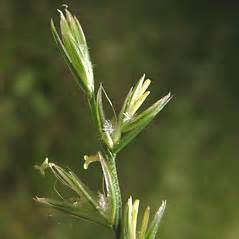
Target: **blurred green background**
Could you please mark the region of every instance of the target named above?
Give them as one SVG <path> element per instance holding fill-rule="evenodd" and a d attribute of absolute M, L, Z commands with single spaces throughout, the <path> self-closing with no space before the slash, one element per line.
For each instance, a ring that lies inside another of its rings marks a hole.
<path fill-rule="evenodd" d="M 155 211 L 163 199 L 167 199 L 168 207 L 160 229 L 160 238 L 169 239 L 232 239 L 239 238 L 239 209 L 238 205 L 239 193 L 239 126 L 239 70 L 239 4 L 234 1 L 222 1 L 130 0 L 115 1 L 99 0 L 70 0 L 66 2 L 74 14 L 79 17 L 87 37 L 97 82 L 103 83 L 118 110 L 129 88 L 145 72 L 152 80 L 150 104 L 159 97 L 165 95 L 169 90 L 176 96 L 154 122 L 118 156 L 118 164 L 121 186 L 125 201 L 130 194 L 141 200 L 141 211 L 149 204 Z M 52 161 L 73 169 L 95 189 L 100 185 L 100 169 L 97 164 L 85 172 L 82 168 L 82 155 L 94 153 L 97 149 L 97 137 L 90 119 L 85 99 L 73 80 L 55 45 L 50 31 L 49 22 L 51 17 L 58 19 L 56 9 L 64 2 L 53 0 L 0 0 L 0 171 L 0 239 L 43 239 L 113 238 L 113 235 L 104 228 L 66 217 L 34 203 L 32 199 L 35 195 L 54 197 L 53 187 L 54 179 L 49 175 L 42 177 L 33 168 L 33 164 L 40 164 L 47 155 Z"/>

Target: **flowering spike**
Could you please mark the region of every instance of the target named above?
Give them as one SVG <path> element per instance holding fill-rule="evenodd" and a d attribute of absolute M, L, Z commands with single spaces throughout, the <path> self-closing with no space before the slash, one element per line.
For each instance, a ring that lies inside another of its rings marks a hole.
<path fill-rule="evenodd" d="M 60 24 L 61 38 L 58 33 L 54 25 L 53 19 L 51 22 L 51 27 L 54 38 L 63 56 L 76 79 L 78 83 L 86 94 L 90 97 L 94 94 L 94 79 L 92 65 L 90 59 L 87 45 L 84 34 L 80 25 L 79 21 L 71 14 L 69 10 L 65 9 L 65 16 L 61 10 L 58 10 L 60 17 Z"/>
<path fill-rule="evenodd" d="M 135 117 L 132 121 L 125 124 L 122 130 L 123 132 L 127 132 L 142 126 L 145 125 L 145 126 L 148 125 L 155 116 L 163 109 L 172 98 L 170 91 L 168 94 L 160 99 L 147 109 Z"/>
<path fill-rule="evenodd" d="M 117 153 L 121 150 L 131 141 L 150 123 L 153 119 L 165 106 L 171 99 L 172 97 L 170 93 L 169 94 L 160 99 L 147 109 L 138 115 L 128 121 L 124 121 L 126 122 L 121 126 L 121 131 L 123 134 L 119 143 L 114 147 L 113 152 Z"/>
<path fill-rule="evenodd" d="M 122 231 L 121 229 L 122 234 L 122 238 L 127 239 L 155 239 L 159 226 L 159 224 L 163 215 L 166 205 L 166 201 L 163 201 L 162 204 L 159 209 L 156 213 L 155 216 L 150 224 L 149 223 L 150 209 L 151 208 L 147 207 L 144 213 L 141 225 L 140 230 L 137 230 L 137 221 L 139 205 L 139 200 L 132 201 L 131 195 L 127 202 L 125 208 L 123 218 Z"/>

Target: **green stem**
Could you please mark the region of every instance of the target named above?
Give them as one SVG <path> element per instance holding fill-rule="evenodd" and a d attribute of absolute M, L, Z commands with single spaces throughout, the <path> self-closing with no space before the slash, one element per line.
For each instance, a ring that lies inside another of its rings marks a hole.
<path fill-rule="evenodd" d="M 107 152 L 105 156 L 106 156 L 107 161 L 113 184 L 112 190 L 113 190 L 112 206 L 114 221 L 113 228 L 117 239 L 120 238 L 121 231 L 120 226 L 121 228 L 122 207 L 122 203 L 121 194 L 118 177 L 117 172 L 116 164 L 115 159 L 116 159 L 116 155 L 112 154 L 111 152 Z"/>
<path fill-rule="evenodd" d="M 113 222 L 113 228 L 116 238 L 117 239 L 119 239 L 121 235 L 121 229 L 122 205 L 121 194 L 118 177 L 117 172 L 116 163 L 115 158 L 116 160 L 116 154 L 114 154 L 108 149 L 106 145 L 102 141 L 102 146 L 104 154 L 104 156 L 107 160 L 108 168 L 109 166 L 109 171 L 111 176 L 112 184 L 112 198 Z M 96 101 L 94 96 L 90 97 L 92 98 L 88 98 L 89 105 L 92 117 L 95 124 L 99 133 L 101 134 L 101 124 L 97 108 Z"/>
<path fill-rule="evenodd" d="M 99 129 L 101 128 L 99 116 L 97 108 L 95 96 L 90 96 L 92 97 L 88 97 L 88 101 L 91 114 L 93 120 L 95 124 L 98 131 L 98 132 L 102 131 Z"/>

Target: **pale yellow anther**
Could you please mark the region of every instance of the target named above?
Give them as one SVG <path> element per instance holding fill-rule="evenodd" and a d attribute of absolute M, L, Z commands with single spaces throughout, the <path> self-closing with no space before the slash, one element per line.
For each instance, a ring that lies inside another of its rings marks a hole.
<path fill-rule="evenodd" d="M 138 96 L 139 93 L 143 84 L 145 77 L 145 73 L 141 78 L 136 86 L 135 90 L 134 90 L 131 100 L 129 108 L 132 104 L 135 104 L 133 103 L 137 100 Z"/>
<path fill-rule="evenodd" d="M 138 98 L 142 96 L 141 95 L 145 94 L 144 93 L 148 88 L 151 82 L 151 81 L 152 80 L 148 79 L 144 81 L 146 82 L 143 83 L 143 85 L 140 90 L 138 94 Z"/>
<path fill-rule="evenodd" d="M 88 155 L 84 155 L 84 159 L 85 161 L 84 166 L 83 164 L 84 169 L 88 169 L 89 164 L 91 164 L 93 162 L 100 161 L 100 157 L 99 152 L 98 154 L 89 156 Z"/>
<path fill-rule="evenodd" d="M 150 91 L 146 91 L 142 96 L 141 94 L 141 97 L 136 101 L 132 107 L 129 112 L 131 116 L 132 115 L 133 116 L 143 103 L 147 97 L 150 93 Z"/>
<path fill-rule="evenodd" d="M 131 97 L 129 105 L 127 108 L 127 112 L 126 110 L 125 114 L 129 115 L 130 118 L 132 118 L 136 112 L 138 110 L 145 100 L 150 93 L 149 91 L 146 91 L 148 88 L 151 82 L 150 78 L 145 80 L 145 75 L 143 75 L 136 85 Z"/>
<path fill-rule="evenodd" d="M 34 167 L 35 169 L 40 171 L 40 173 L 44 176 L 45 175 L 45 171 L 50 167 L 48 160 L 48 158 L 46 158 L 43 163 L 39 166 L 40 165 L 35 165 Z"/>

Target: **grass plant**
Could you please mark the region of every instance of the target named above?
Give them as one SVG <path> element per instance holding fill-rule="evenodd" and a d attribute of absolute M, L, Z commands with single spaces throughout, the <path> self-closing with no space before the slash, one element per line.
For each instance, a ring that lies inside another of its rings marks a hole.
<path fill-rule="evenodd" d="M 86 39 L 81 26 L 77 18 L 73 16 L 66 6 L 63 11 L 59 10 L 60 18 L 60 26 L 58 32 L 52 19 L 51 22 L 51 27 L 54 39 L 61 53 L 72 73 L 76 81 L 85 95 L 88 102 L 91 116 L 95 124 L 97 130 L 96 135 L 100 135 L 101 148 L 92 155 L 85 155 L 83 168 L 87 170 L 90 164 L 94 162 L 100 163 L 103 174 L 104 185 L 100 193 L 93 192 L 73 171 L 64 169 L 55 163 L 49 162 L 47 157 L 40 166 L 34 166 L 40 171 L 43 176 L 48 168 L 58 181 L 73 192 L 75 196 L 74 201 L 66 198 L 54 199 L 35 197 L 36 201 L 43 204 L 73 216 L 91 221 L 105 226 L 111 229 L 114 233 L 116 239 L 152 239 L 156 238 L 160 222 L 165 210 L 166 204 L 164 200 L 150 222 L 150 208 L 146 207 L 141 224 L 139 224 L 137 219 L 139 207 L 139 200 L 134 200 L 130 197 L 123 208 L 117 172 L 116 161 L 117 154 L 131 142 L 155 117 L 165 106 L 169 102 L 172 97 L 170 93 L 160 99 L 146 109 L 140 112 L 140 108 L 150 93 L 148 89 L 151 82 L 144 74 L 138 81 L 129 91 L 119 112 L 117 114 L 102 84 L 96 89 L 94 78 L 93 69 L 89 53 Z M 105 99 L 110 106 L 114 115 L 113 119 L 107 119 L 105 112 Z"/>

